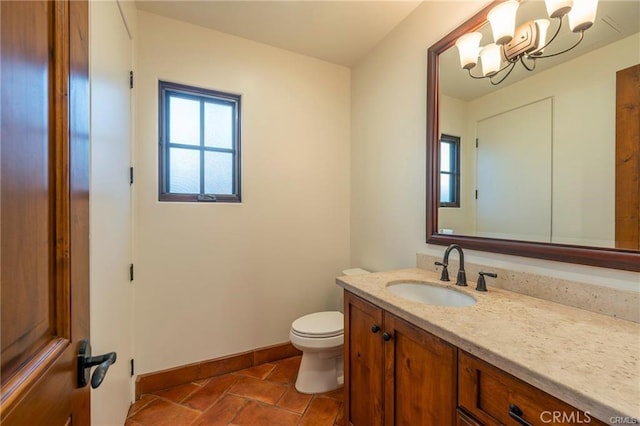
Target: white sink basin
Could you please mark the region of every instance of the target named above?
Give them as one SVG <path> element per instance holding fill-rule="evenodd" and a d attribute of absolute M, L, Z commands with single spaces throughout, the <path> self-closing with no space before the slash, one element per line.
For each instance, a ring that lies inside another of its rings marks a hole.
<path fill-rule="evenodd" d="M 473 305 L 477 302 L 473 297 L 458 291 L 448 288 L 436 286 L 425 282 L 393 282 L 387 285 L 387 290 L 393 294 L 399 297 L 410 300 L 435 305 L 453 307 L 464 307 Z"/>

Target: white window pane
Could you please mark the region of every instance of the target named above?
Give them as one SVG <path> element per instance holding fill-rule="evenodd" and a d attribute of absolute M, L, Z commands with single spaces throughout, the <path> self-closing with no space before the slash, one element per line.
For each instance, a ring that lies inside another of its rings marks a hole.
<path fill-rule="evenodd" d="M 451 172 L 451 149 L 452 145 L 446 142 L 442 142 L 440 152 L 440 171 Z"/>
<path fill-rule="evenodd" d="M 233 106 L 213 103 L 205 103 L 204 120 L 205 118 L 205 145 L 212 147 L 233 149 Z"/>
<path fill-rule="evenodd" d="M 169 192 L 174 193 L 186 193 L 195 194 L 200 193 L 200 153 L 196 150 L 192 150 L 176 148 L 171 148 L 169 162 L 170 173 L 169 180 Z"/>
<path fill-rule="evenodd" d="M 200 105 L 199 101 L 190 100 L 171 96 L 169 110 L 170 118 L 170 138 L 169 143 L 175 143 L 193 145 L 200 145 Z"/>
<path fill-rule="evenodd" d="M 451 186 L 452 176 L 447 174 L 440 174 L 440 203 L 447 203 L 452 202 Z"/>
<path fill-rule="evenodd" d="M 233 182 L 232 177 L 233 169 L 232 154 L 228 153 L 210 152 L 205 152 L 205 193 L 210 194 L 233 194 Z"/>

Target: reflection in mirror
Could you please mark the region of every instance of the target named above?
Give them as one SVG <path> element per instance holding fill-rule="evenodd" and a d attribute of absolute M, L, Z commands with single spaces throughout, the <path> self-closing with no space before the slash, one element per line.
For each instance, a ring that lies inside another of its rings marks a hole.
<path fill-rule="evenodd" d="M 609 265 L 623 269 L 640 270 L 638 207 L 635 208 L 635 231 L 622 231 L 621 211 L 640 196 L 637 165 L 634 185 L 621 181 L 619 164 L 631 158 L 638 164 L 640 137 L 629 132 L 626 143 L 634 152 L 621 154 L 620 139 L 616 142 L 616 96 L 617 73 L 635 66 L 640 70 L 640 1 L 600 1 L 594 24 L 585 34 L 579 46 L 565 54 L 536 61 L 536 69 L 531 72 L 519 66 L 500 84 L 494 87 L 488 79 L 475 80 L 462 68 L 458 49 L 454 45 L 457 38 L 468 32 L 479 31 L 482 35 L 481 45 L 491 43 L 493 38 L 489 24 L 480 25 L 489 8 L 429 49 L 430 76 L 439 76 L 437 81 L 429 81 L 428 96 L 437 93 L 437 99 L 429 99 L 430 108 L 437 110 L 427 118 L 432 121 L 430 156 L 432 160 L 442 155 L 438 150 L 444 140 L 452 136 L 459 138 L 459 204 L 450 206 L 432 193 L 427 196 L 433 213 L 428 222 L 428 241 L 438 243 L 461 242 L 445 235 L 461 236 L 480 249 L 592 264 L 591 256 L 617 254 L 635 262 L 636 266 Z M 544 2 L 526 1 L 521 3 L 517 17 L 518 23 L 547 16 Z M 559 52 L 576 43 L 577 35 L 568 30 L 557 37 L 553 49 Z M 430 191 L 443 190 L 448 182 L 440 164 L 440 174 L 433 174 Z M 530 246 L 504 243 L 509 241 L 533 242 Z M 516 253 L 528 247 L 533 248 L 531 253 Z M 616 249 L 632 249 L 627 255 Z M 578 254 L 581 246 L 585 260 Z M 438 208 L 432 205 L 438 199 Z"/>
<path fill-rule="evenodd" d="M 460 137 L 442 134 L 440 141 L 440 198 L 439 207 L 460 207 L 460 201 Z"/>

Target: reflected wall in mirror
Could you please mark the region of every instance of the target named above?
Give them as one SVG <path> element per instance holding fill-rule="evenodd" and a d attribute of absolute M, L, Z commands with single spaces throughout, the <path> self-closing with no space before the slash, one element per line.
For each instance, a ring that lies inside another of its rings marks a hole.
<path fill-rule="evenodd" d="M 600 1 L 594 26 L 586 31 L 582 43 L 570 52 L 552 58 L 536 60 L 536 70 L 530 72 L 519 66 L 499 85 L 492 85 L 488 79 L 474 81 L 461 66 L 455 40 L 462 35 L 475 30 L 483 33 L 481 45 L 493 42 L 486 15 L 495 2 L 429 49 L 428 76 L 428 183 L 427 242 L 441 244 L 456 242 L 475 249 L 622 269 L 640 271 L 640 181 L 640 84 L 640 1 Z M 460 137 L 459 207 L 440 204 L 440 140 L 443 134 Z M 522 1 L 518 10 L 517 24 L 547 16 L 543 1 Z M 631 99 L 620 100 L 619 71 L 631 69 L 635 77 Z M 546 50 L 560 51 L 576 42 L 578 35 L 566 29 Z"/>

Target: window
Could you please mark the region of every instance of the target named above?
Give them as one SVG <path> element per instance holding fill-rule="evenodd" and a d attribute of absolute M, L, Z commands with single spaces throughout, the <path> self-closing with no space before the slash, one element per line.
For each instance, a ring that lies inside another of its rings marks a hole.
<path fill-rule="evenodd" d="M 459 137 L 442 134 L 440 142 L 440 207 L 460 207 L 460 139 Z"/>
<path fill-rule="evenodd" d="M 240 96 L 161 81 L 159 85 L 159 135 L 160 139 L 159 160 L 159 200 L 168 201 L 241 202 L 240 183 Z"/>

